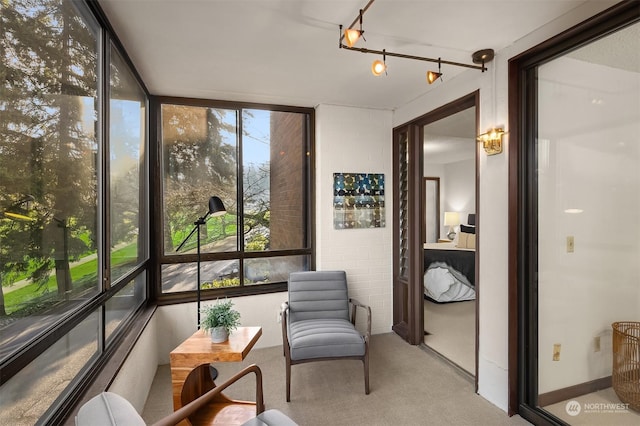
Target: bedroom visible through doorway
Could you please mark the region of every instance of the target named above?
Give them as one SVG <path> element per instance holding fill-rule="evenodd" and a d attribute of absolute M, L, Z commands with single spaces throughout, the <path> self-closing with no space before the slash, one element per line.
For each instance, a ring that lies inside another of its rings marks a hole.
<path fill-rule="evenodd" d="M 452 113 L 423 126 L 424 155 L 423 170 L 424 189 L 423 194 L 423 234 L 424 344 L 435 351 L 471 375 L 476 375 L 476 256 L 476 107 L 472 106 Z"/>

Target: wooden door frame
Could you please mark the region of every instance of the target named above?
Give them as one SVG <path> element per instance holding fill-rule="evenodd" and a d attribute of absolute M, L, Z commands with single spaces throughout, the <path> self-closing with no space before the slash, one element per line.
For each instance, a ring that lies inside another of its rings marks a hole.
<path fill-rule="evenodd" d="M 479 126 L 480 94 L 477 90 L 469 94 L 459 98 L 411 121 L 394 128 L 394 168 L 397 160 L 395 153 L 396 139 L 397 135 L 404 131 L 408 132 L 409 150 L 409 208 L 410 212 L 409 229 L 409 235 L 420 236 L 410 241 L 410 252 L 408 294 L 409 300 L 407 301 L 408 315 L 406 330 L 400 329 L 404 334 L 398 333 L 411 344 L 417 345 L 424 342 L 424 317 L 423 274 L 424 266 L 422 248 L 423 222 L 422 217 L 424 213 L 423 205 L 424 201 L 423 188 L 424 161 L 423 156 L 424 126 L 469 108 L 475 107 L 476 118 L 475 123 L 476 127 L 475 134 L 479 134 Z M 476 249 L 475 256 L 476 297 L 475 346 L 475 391 L 478 391 L 479 310 L 479 300 L 480 296 L 479 279 L 479 249 Z M 475 207 L 477 223 L 480 223 L 479 160 L 479 145 L 476 144 L 475 164 L 476 168 L 475 179 L 476 203 Z M 394 196 L 394 251 L 398 236 L 396 195 Z M 394 292 L 393 310 L 395 319 L 397 310 L 401 301 L 397 300 Z M 478 226 L 476 233 L 476 247 L 480 247 L 480 235 L 481 231 Z M 394 255 L 394 280 L 396 270 L 397 256 Z M 398 332 L 395 325 L 394 320 L 394 331 Z"/>

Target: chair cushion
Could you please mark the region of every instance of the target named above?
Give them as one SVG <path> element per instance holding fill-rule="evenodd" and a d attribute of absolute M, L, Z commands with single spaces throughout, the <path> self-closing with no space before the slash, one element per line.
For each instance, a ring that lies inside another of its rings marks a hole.
<path fill-rule="evenodd" d="M 290 273 L 288 285 L 289 295 L 289 321 L 294 322 L 302 320 L 329 318 L 349 320 L 348 290 L 345 271 L 303 271 Z"/>
<path fill-rule="evenodd" d="M 110 392 L 104 392 L 94 397 L 85 403 L 80 409 L 75 419 L 75 425 L 80 426 L 144 426 L 145 422 L 132 405 L 124 398 L 117 394 Z"/>
<path fill-rule="evenodd" d="M 289 336 L 291 360 L 296 360 L 316 358 L 355 356 L 363 356 L 365 352 L 365 345 L 364 338 L 349 321 L 337 319 L 313 319 L 295 322 L 289 325 Z"/>
<path fill-rule="evenodd" d="M 290 418 L 278 410 L 274 409 L 270 409 L 260 414 L 256 417 L 242 424 L 242 426 L 297 426 L 297 423 L 293 422 Z"/>

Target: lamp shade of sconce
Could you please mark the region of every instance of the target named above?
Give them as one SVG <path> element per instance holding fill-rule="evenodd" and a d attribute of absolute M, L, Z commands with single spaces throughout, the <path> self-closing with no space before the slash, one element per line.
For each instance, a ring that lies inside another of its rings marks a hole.
<path fill-rule="evenodd" d="M 379 76 L 386 71 L 386 65 L 383 61 L 379 60 L 375 60 L 372 64 L 371 70 L 374 76 Z"/>
<path fill-rule="evenodd" d="M 344 39 L 347 46 L 352 47 L 354 46 L 361 36 L 362 31 L 355 29 L 347 29 L 344 33 Z"/>
<path fill-rule="evenodd" d="M 505 132 L 502 128 L 493 128 L 477 137 L 478 141 L 482 142 L 485 152 L 489 155 L 493 155 L 498 154 L 502 152 L 502 139 Z"/>
<path fill-rule="evenodd" d="M 432 71 L 428 71 L 426 75 L 427 82 L 430 84 L 431 84 L 436 81 L 436 80 L 442 76 L 442 73 L 440 73 Z"/>

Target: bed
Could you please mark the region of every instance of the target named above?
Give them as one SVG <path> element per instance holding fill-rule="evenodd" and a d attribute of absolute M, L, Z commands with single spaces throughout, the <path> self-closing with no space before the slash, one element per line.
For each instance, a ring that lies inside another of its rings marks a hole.
<path fill-rule="evenodd" d="M 429 243 L 424 244 L 424 293 L 427 298 L 438 303 L 444 303 L 469 300 L 474 300 L 476 296 L 475 287 L 475 230 L 462 225 L 457 241 L 453 242 Z"/>

